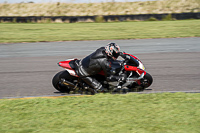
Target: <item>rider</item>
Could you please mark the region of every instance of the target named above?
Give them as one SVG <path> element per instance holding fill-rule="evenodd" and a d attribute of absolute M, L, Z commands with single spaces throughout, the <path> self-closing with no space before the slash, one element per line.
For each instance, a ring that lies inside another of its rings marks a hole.
<path fill-rule="evenodd" d="M 82 59 L 78 64 L 78 74 L 81 78 L 84 81 L 94 89 L 95 93 L 97 91 L 95 90 L 105 91 L 104 88 L 100 82 L 99 82 L 94 78 L 92 76 L 97 74 L 103 70 L 104 73 L 107 78 L 107 80 L 111 80 L 115 79 L 117 80 L 121 80 L 121 81 L 126 79 L 126 76 L 124 75 L 115 76 L 111 74 L 111 60 L 116 60 L 120 54 L 120 48 L 117 44 L 113 43 L 109 43 L 106 47 L 102 47 L 96 50 L 96 51 Z M 120 89 L 120 86 L 119 87 Z"/>

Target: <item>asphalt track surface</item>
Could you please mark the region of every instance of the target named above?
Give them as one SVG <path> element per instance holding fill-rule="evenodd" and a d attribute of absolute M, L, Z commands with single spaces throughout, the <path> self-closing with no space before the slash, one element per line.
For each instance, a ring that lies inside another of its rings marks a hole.
<path fill-rule="evenodd" d="M 96 50 L 98 48 L 105 45 L 110 42 L 115 42 L 120 45 L 122 51 L 133 54 L 140 58 L 146 67 L 146 71 L 152 75 L 154 80 L 153 84 L 148 89 L 144 91 L 145 93 L 166 92 L 200 92 L 200 38 L 181 38 L 159 39 L 149 39 L 127 40 L 114 40 L 92 41 L 79 41 L 57 42 L 24 43 L 6 44 L 0 44 L 0 98 L 26 97 L 37 96 L 60 96 L 65 94 L 58 93 L 52 86 L 51 81 L 54 75 L 58 72 L 64 70 L 56 65 L 58 61 L 73 58 L 78 58 L 80 59 Z"/>

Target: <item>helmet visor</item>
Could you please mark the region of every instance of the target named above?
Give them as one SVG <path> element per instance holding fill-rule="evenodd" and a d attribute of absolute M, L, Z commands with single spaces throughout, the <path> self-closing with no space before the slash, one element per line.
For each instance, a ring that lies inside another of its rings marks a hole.
<path fill-rule="evenodd" d="M 117 52 L 113 51 L 113 57 L 117 59 L 120 54 L 119 52 L 115 53 Z"/>

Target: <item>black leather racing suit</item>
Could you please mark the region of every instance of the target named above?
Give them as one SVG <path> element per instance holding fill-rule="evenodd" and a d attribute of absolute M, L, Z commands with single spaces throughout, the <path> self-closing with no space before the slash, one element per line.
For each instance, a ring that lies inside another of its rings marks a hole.
<path fill-rule="evenodd" d="M 97 89 L 102 89 L 102 84 L 97 81 L 96 79 L 91 77 L 92 75 L 96 75 L 97 74 L 103 70 L 105 75 L 105 77 L 109 76 L 111 68 L 111 62 L 109 61 L 110 59 L 105 52 L 105 47 L 101 47 L 91 54 L 82 59 L 79 63 L 78 71 L 78 75 L 89 85 L 93 88 L 99 90 Z"/>

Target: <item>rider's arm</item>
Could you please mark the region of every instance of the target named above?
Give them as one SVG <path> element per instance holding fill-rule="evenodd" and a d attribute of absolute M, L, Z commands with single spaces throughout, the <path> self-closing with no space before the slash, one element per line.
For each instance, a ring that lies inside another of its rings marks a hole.
<path fill-rule="evenodd" d="M 126 80 L 127 77 L 125 73 L 124 75 L 124 73 L 120 75 L 116 75 L 115 70 L 114 72 L 111 66 L 111 62 L 108 60 L 101 62 L 103 63 L 102 67 L 105 74 L 105 76 L 108 82 L 109 81 L 116 81 L 123 80 L 121 81 Z"/>
<path fill-rule="evenodd" d="M 111 62 L 107 60 L 102 60 L 100 63 L 105 75 L 105 77 L 107 77 L 111 75 L 112 75 L 111 72 Z"/>

